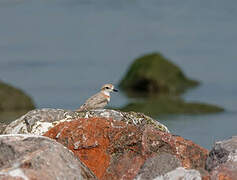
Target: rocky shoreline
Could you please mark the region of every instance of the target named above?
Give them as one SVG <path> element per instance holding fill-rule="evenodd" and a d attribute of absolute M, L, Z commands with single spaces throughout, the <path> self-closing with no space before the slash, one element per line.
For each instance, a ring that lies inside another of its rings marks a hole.
<path fill-rule="evenodd" d="M 203 179 L 207 180 L 217 179 L 221 180 L 223 179 L 234 180 L 237 176 L 237 136 L 230 139 L 216 143 L 210 152 L 206 149 L 189 140 L 173 134 L 164 125 L 141 113 L 131 112 L 124 112 L 113 110 L 97 110 L 85 112 L 77 112 L 59 109 L 40 109 L 31 111 L 8 125 L 0 124 L 2 136 L 0 134 L 0 179 L 8 180 L 17 179 L 89 179 L 125 179 L 130 180 L 134 179 L 139 180 L 172 180 L 179 179 L 194 180 Z"/>

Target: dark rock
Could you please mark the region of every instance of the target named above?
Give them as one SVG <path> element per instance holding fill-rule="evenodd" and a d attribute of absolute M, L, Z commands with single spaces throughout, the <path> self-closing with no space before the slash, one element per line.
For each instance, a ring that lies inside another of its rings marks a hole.
<path fill-rule="evenodd" d="M 85 179 L 96 179 L 92 172 L 69 151 L 65 147 L 58 143 L 48 138 L 40 136 L 24 135 L 0 135 L 0 179 L 8 180 L 17 179 L 26 180 L 26 179 L 49 180 L 56 180 L 76 179 L 80 180 Z"/>
<path fill-rule="evenodd" d="M 187 78 L 178 66 L 177 66 L 172 63 L 167 59 L 158 53 L 152 53 L 154 54 L 149 54 L 139 58 L 135 60 L 129 69 L 127 73 L 123 78 L 120 83 L 120 87 L 126 91 L 130 91 L 140 93 L 146 93 L 155 94 L 159 93 L 170 94 L 179 94 L 183 92 L 188 88 L 198 85 L 198 82 Z"/>
<path fill-rule="evenodd" d="M 206 162 L 206 168 L 209 172 L 210 171 L 221 164 L 225 163 L 228 161 L 230 161 L 237 162 L 237 136 L 235 136 L 230 139 L 222 141 L 216 142 L 214 146 L 210 152 Z"/>
<path fill-rule="evenodd" d="M 35 108 L 35 107 L 32 99 L 21 90 L 17 88 L 11 86 L 5 83 L 1 82 L 0 83 L 0 112 L 7 111 L 11 111 L 30 110 Z"/>
<path fill-rule="evenodd" d="M 237 178 L 237 136 L 235 136 L 230 139 L 222 141 L 216 143 L 210 152 L 206 162 L 206 169 L 210 172 L 211 178 L 211 179 L 216 180 L 236 180 Z"/>
<path fill-rule="evenodd" d="M 81 119 L 76 119 L 69 122 L 63 122 L 55 126 L 45 133 L 45 135 L 58 141 L 74 152 L 74 154 L 92 170 L 99 179 L 122 179 L 131 180 L 135 178 L 146 177 L 152 178 L 160 175 L 162 176 L 177 169 L 178 165 L 186 169 L 199 169 L 197 170 L 192 170 L 201 178 L 201 173 L 205 171 L 204 168 L 208 152 L 207 150 L 195 144 L 191 141 L 185 140 L 184 138 L 160 131 L 153 125 L 138 123 L 129 123 L 129 121 L 121 121 L 110 118 L 83 118 Z M 148 169 L 151 168 L 151 173 L 149 177 L 148 173 Z"/>

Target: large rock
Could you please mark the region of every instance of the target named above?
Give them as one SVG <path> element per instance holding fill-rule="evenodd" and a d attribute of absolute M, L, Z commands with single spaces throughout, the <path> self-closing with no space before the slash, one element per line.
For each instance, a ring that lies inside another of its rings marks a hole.
<path fill-rule="evenodd" d="M 60 144 L 46 137 L 35 136 L 29 135 L 0 135 L 0 179 L 9 180 L 26 180 L 30 179 L 41 180 L 69 180 L 73 179 L 77 180 L 90 179 L 97 179 L 90 170 L 68 150 Z"/>
<path fill-rule="evenodd" d="M 35 108 L 35 107 L 32 99 L 21 90 L 11 86 L 5 83 L 1 82 L 0 83 L 0 112 L 7 111 L 11 111 L 30 110 Z"/>
<path fill-rule="evenodd" d="M 126 122 L 128 124 L 134 124 L 134 125 L 138 124 L 143 125 L 150 124 L 162 131 L 168 132 L 167 127 L 155 120 L 141 113 L 129 112 L 124 112 L 112 110 L 105 109 L 99 110 L 95 110 L 84 112 L 77 112 L 68 110 L 56 109 L 45 108 L 43 109 L 39 109 L 33 110 L 24 115 L 11 123 L 3 130 L 3 134 L 29 134 L 42 135 L 49 130 L 49 129 L 62 122 L 69 121 L 79 118 L 100 117 L 113 118 L 114 120 Z"/>
<path fill-rule="evenodd" d="M 143 98 L 138 101 L 134 101 L 119 109 L 123 111 L 128 111 L 132 110 L 145 113 L 151 116 L 155 116 L 163 114 L 183 114 L 187 113 L 190 114 L 213 113 L 220 112 L 224 110 L 223 108 L 217 106 L 204 103 L 196 102 L 185 102 L 179 95 L 189 88 L 198 85 L 198 82 L 190 79 L 186 77 L 179 67 L 175 65 L 168 60 L 159 53 L 155 53 L 146 55 L 135 60 L 129 69 L 126 75 L 124 76 L 119 85 L 126 93 L 130 97 Z"/>
<path fill-rule="evenodd" d="M 202 177 L 198 174 L 203 174 L 206 159 L 208 154 L 207 150 L 181 137 L 172 135 L 167 132 L 162 132 L 152 124 L 135 123 L 130 123 L 127 121 L 121 121 L 115 118 L 92 118 L 81 118 L 73 120 L 69 122 L 63 122 L 50 129 L 45 135 L 58 141 L 74 152 L 74 154 L 92 170 L 99 179 L 124 179 L 128 180 L 136 178 L 143 179 L 153 179 L 157 177 L 165 176 L 166 174 L 175 170 L 180 167 L 187 169 L 196 169 L 198 170 L 191 174 Z"/>
<path fill-rule="evenodd" d="M 211 179 L 216 179 L 220 180 L 224 179 L 229 180 L 233 180 L 237 179 L 237 136 L 235 136 L 230 139 L 218 142 L 216 142 L 214 146 L 210 152 L 206 162 L 206 169 L 210 172 L 211 176 Z"/>
<path fill-rule="evenodd" d="M 120 83 L 121 88 L 128 92 L 137 93 L 149 93 L 153 94 L 156 93 L 175 94 L 179 94 L 188 88 L 195 86 L 199 83 L 198 82 L 187 78 L 178 66 L 177 66 L 172 63 L 167 59 L 158 53 L 152 53 L 154 54 L 149 54 L 139 58 L 135 60 L 129 69 L 127 73 L 123 78 Z"/>

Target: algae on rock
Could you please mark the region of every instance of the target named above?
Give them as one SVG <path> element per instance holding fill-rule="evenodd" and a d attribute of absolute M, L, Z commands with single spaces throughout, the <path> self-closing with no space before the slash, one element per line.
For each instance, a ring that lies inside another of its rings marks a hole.
<path fill-rule="evenodd" d="M 159 53 L 152 53 L 139 58 L 135 60 L 133 64 L 130 67 L 127 73 L 121 81 L 119 85 L 122 89 L 126 91 L 130 91 L 138 93 L 165 94 L 179 94 L 183 92 L 188 88 L 198 85 L 198 82 L 187 78 L 178 66 L 175 65 L 168 60 Z"/>
<path fill-rule="evenodd" d="M 21 90 L 11 86 L 3 82 L 0 82 L 0 112 L 6 111 L 11 112 L 9 111 L 13 111 L 30 110 L 35 108 L 34 104 L 32 99 Z"/>
<path fill-rule="evenodd" d="M 178 97 L 173 97 L 167 96 L 163 95 L 165 96 L 161 96 L 149 98 L 147 100 L 139 102 L 132 102 L 121 108 L 122 111 L 130 111 L 135 110 L 139 112 L 141 112 L 150 116 L 155 117 L 162 114 L 199 114 L 214 113 L 223 111 L 223 108 L 213 105 L 201 103 L 186 102 L 180 98 Z"/>
<path fill-rule="evenodd" d="M 224 110 L 223 108 L 213 105 L 203 103 L 191 102 L 185 102 L 179 95 L 189 88 L 197 86 L 200 82 L 187 78 L 179 67 L 168 60 L 159 53 L 151 53 L 153 54 L 148 54 L 136 59 L 130 67 L 126 75 L 124 76 L 119 85 L 126 93 L 130 97 L 140 98 L 142 97 L 144 101 L 140 101 L 129 103 L 125 107 L 119 108 L 123 111 L 135 111 L 142 112 L 151 116 L 156 116 L 162 114 L 194 114 L 209 113 L 220 112 Z"/>

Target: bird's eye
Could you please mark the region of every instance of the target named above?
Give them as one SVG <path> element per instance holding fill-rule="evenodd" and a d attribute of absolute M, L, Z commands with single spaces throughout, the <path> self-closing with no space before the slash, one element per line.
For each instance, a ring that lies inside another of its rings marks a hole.
<path fill-rule="evenodd" d="M 104 87 L 107 89 L 109 89 L 109 87 Z"/>

